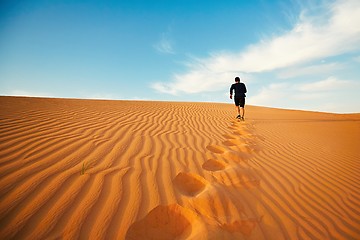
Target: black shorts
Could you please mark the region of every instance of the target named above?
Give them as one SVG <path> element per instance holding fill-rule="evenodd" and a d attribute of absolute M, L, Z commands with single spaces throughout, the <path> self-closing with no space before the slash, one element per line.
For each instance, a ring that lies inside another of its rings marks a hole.
<path fill-rule="evenodd" d="M 245 97 L 235 97 L 234 100 L 236 106 L 244 107 L 245 105 Z"/>

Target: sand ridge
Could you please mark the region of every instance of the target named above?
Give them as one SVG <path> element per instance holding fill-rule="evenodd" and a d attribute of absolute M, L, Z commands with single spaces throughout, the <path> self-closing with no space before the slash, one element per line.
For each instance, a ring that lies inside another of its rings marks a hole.
<path fill-rule="evenodd" d="M 360 114 L 343 115 L 274 109 L 248 106 L 246 122 L 233 120 L 233 108 L 232 104 L 90 100 L 6 97 L 0 97 L 0 233 L 2 239 L 229 239 L 360 239 L 360 167 L 358 145 L 360 141 Z"/>

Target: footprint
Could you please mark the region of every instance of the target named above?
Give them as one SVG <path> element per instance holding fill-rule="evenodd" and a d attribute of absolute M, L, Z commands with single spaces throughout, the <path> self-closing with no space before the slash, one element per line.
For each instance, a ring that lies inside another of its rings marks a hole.
<path fill-rule="evenodd" d="M 202 168 L 208 171 L 219 171 L 224 169 L 225 168 L 225 164 L 219 161 L 213 159 L 209 159 L 209 160 L 205 162 L 202 166 Z"/>
<path fill-rule="evenodd" d="M 223 144 L 227 146 L 236 146 L 243 145 L 244 143 L 244 141 L 237 139 L 229 139 L 223 142 Z"/>
<path fill-rule="evenodd" d="M 223 142 L 224 145 L 229 146 L 236 146 L 236 145 L 233 141 L 229 140 L 227 140 Z"/>
<path fill-rule="evenodd" d="M 246 128 L 236 128 L 232 133 L 236 135 L 240 135 L 250 137 L 252 137 L 252 134 L 250 130 Z"/>
<path fill-rule="evenodd" d="M 229 129 L 233 130 L 237 130 L 238 128 L 236 126 L 232 125 L 233 126 L 228 126 Z"/>
<path fill-rule="evenodd" d="M 248 189 L 252 188 L 256 188 L 260 187 L 260 180 L 258 179 L 253 179 L 255 180 L 250 180 L 248 181 L 243 183 L 243 186 Z"/>
<path fill-rule="evenodd" d="M 238 151 L 245 153 L 245 154 L 249 154 L 253 152 L 255 152 L 255 150 L 254 146 L 250 145 L 252 144 L 242 142 L 242 143 L 236 145 L 236 148 L 240 150 Z"/>
<path fill-rule="evenodd" d="M 221 225 L 221 228 L 227 231 L 232 233 L 237 232 L 239 232 L 246 236 L 250 236 L 257 224 L 257 220 L 250 219 L 248 220 L 237 220 L 229 224 L 227 223 Z"/>
<path fill-rule="evenodd" d="M 237 167 L 233 168 L 227 168 L 226 173 L 222 172 L 217 177 L 217 181 L 221 184 L 225 185 L 226 186 L 234 186 L 249 189 L 256 188 L 260 187 L 260 180 L 256 173 L 253 169 L 249 168 L 242 168 Z"/>
<path fill-rule="evenodd" d="M 243 152 L 231 151 L 225 151 L 223 155 L 225 159 L 235 161 L 245 161 L 249 158 L 249 154 Z"/>
<path fill-rule="evenodd" d="M 205 179 L 195 174 L 187 173 L 180 172 L 174 179 L 173 182 L 177 189 L 182 193 L 189 196 L 194 196 L 198 195 L 201 191 L 203 191 L 207 183 Z"/>
<path fill-rule="evenodd" d="M 222 146 L 212 145 L 208 145 L 206 148 L 210 151 L 216 153 L 221 154 L 225 152 L 225 148 L 221 147 Z"/>
<path fill-rule="evenodd" d="M 236 136 L 235 135 L 227 134 L 222 135 L 227 139 L 236 139 Z"/>
<path fill-rule="evenodd" d="M 161 205 L 156 207 L 152 210 L 141 220 L 132 224 L 128 230 L 126 236 L 126 240 L 136 240 L 141 239 L 148 240 L 159 239 L 163 240 L 178 239 L 186 239 L 190 236 L 193 229 L 192 225 L 197 221 L 197 217 L 194 212 L 181 206 L 177 204 L 173 204 L 171 205 L 163 206 Z"/>

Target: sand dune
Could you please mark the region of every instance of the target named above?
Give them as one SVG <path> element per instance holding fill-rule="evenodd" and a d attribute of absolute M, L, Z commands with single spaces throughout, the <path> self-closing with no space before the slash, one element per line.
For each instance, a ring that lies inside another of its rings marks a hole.
<path fill-rule="evenodd" d="M 248 106 L 246 122 L 234 121 L 233 105 L 229 104 L 90 100 L 0 97 L 0 239 L 277 239 L 360 239 L 360 114 L 345 115 L 273 109 Z"/>

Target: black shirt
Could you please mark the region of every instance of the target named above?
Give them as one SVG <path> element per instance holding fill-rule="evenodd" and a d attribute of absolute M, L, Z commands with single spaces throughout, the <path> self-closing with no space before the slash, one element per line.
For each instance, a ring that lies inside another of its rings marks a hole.
<path fill-rule="evenodd" d="M 247 90 L 246 87 L 244 83 L 238 82 L 240 83 L 236 83 L 232 84 L 230 90 L 230 91 L 231 96 L 234 89 L 235 91 L 235 97 L 246 97 L 245 92 L 246 94 Z"/>

